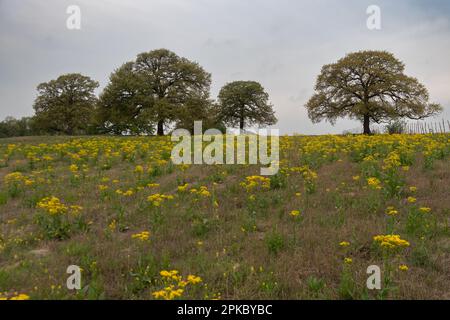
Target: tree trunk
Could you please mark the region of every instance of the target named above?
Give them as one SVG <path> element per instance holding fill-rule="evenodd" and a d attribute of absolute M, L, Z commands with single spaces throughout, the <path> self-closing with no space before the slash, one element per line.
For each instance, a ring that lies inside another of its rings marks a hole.
<path fill-rule="evenodd" d="M 240 130 L 243 130 L 244 128 L 244 119 L 242 116 L 240 119 Z"/>
<path fill-rule="evenodd" d="M 369 115 L 364 115 L 363 126 L 364 131 L 363 132 L 364 134 L 369 135 L 371 134 L 370 125 L 370 119 Z"/>
<path fill-rule="evenodd" d="M 164 125 L 163 127 L 164 122 L 163 120 L 159 120 L 157 124 L 157 135 L 159 136 L 163 136 L 164 134 Z"/>

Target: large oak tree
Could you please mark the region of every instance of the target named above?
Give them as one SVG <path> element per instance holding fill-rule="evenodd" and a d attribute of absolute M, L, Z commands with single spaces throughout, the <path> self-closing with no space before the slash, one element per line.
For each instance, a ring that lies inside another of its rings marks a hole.
<path fill-rule="evenodd" d="M 269 102 L 269 95 L 265 92 L 263 87 L 258 82 L 252 81 L 235 81 L 225 85 L 219 92 L 219 119 L 226 124 L 233 126 L 238 126 L 242 130 L 246 126 L 257 124 L 258 125 L 270 125 L 275 124 L 277 120 L 274 114 L 273 106 Z"/>
<path fill-rule="evenodd" d="M 443 109 L 439 104 L 429 103 L 429 95 L 427 89 L 416 79 L 404 74 L 405 65 L 390 53 L 383 51 L 361 51 L 349 54 L 335 63 L 323 66 L 315 87 L 316 92 L 306 105 L 310 119 L 315 123 L 327 118 L 332 124 L 340 117 L 348 117 L 362 121 L 364 134 L 370 134 L 370 122 L 378 123 L 400 118 L 421 119 L 436 114 Z"/>
<path fill-rule="evenodd" d="M 56 80 L 39 84 L 37 88 L 38 95 L 34 103 L 36 126 L 40 129 L 50 133 L 77 134 L 82 134 L 86 133 L 92 123 L 95 113 L 95 109 L 97 101 L 94 91 L 98 86 L 98 83 L 90 78 L 77 73 L 72 73 L 59 76 Z"/>
<path fill-rule="evenodd" d="M 181 110 L 186 108 L 191 101 L 207 101 L 209 97 L 209 92 L 211 80 L 210 74 L 205 71 L 198 63 L 190 61 L 166 49 L 159 49 L 139 54 L 135 61 L 127 62 L 111 74 L 109 83 L 100 96 L 100 118 L 105 128 L 109 131 L 116 133 L 127 131 L 134 133 L 151 133 L 156 124 L 157 135 L 164 135 L 164 125 L 180 120 Z"/>

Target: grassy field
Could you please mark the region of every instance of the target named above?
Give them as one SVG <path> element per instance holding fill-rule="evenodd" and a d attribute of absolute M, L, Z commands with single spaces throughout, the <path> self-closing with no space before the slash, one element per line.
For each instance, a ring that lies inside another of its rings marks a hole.
<path fill-rule="evenodd" d="M 259 177 L 259 165 L 173 165 L 170 160 L 172 144 L 168 137 L 33 137 L 0 140 L 0 298 L 61 299 L 414 299 L 450 299 L 450 183 L 450 135 L 316 136 L 280 137 L 280 174 L 268 177 Z M 67 268 L 70 264 L 80 266 L 82 270 L 81 290 L 66 289 Z M 367 267 L 376 264 L 382 271 L 382 290 L 366 289 Z"/>

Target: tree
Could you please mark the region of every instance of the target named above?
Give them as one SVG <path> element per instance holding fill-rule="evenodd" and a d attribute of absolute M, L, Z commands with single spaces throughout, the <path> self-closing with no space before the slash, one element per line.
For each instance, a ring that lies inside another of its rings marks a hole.
<path fill-rule="evenodd" d="M 194 121 L 202 121 L 202 130 L 205 131 L 212 128 L 217 129 L 225 133 L 226 129 L 224 125 L 220 120 L 218 116 L 219 114 L 219 107 L 210 100 L 200 99 L 191 99 L 185 103 L 183 107 L 178 110 L 178 119 L 175 124 L 175 128 L 185 129 L 191 132 L 191 134 L 194 134 Z"/>
<path fill-rule="evenodd" d="M 57 132 L 71 135 L 86 133 L 90 125 L 95 114 L 95 109 L 97 101 L 94 91 L 98 86 L 98 82 L 94 81 L 88 77 L 77 73 L 72 73 L 59 76 L 56 80 L 39 84 L 37 88 L 38 95 L 34 103 L 34 108 L 36 113 L 35 118 L 37 127 L 47 132 L 53 133 Z"/>
<path fill-rule="evenodd" d="M 166 49 L 160 49 L 139 54 L 135 61 L 128 62 L 111 74 L 109 83 L 100 97 L 100 119 L 116 133 L 124 129 L 137 133 L 150 133 L 156 123 L 157 135 L 164 135 L 164 126 L 174 121 L 180 120 L 180 109 L 186 107 L 187 103 L 194 100 L 205 101 L 209 99 L 209 92 L 211 77 L 198 63 L 190 61 Z"/>
<path fill-rule="evenodd" d="M 404 64 L 395 58 L 393 54 L 383 51 L 362 51 L 352 53 L 341 59 L 336 63 L 325 65 L 317 79 L 315 93 L 306 105 L 310 119 L 315 123 L 325 119 L 334 124 L 338 117 L 349 117 L 363 122 L 364 134 L 370 134 L 370 122 L 380 123 L 406 117 L 412 119 L 421 119 L 436 114 L 443 109 L 440 105 L 428 102 L 429 96 L 427 89 L 414 78 L 404 75 Z"/>
<path fill-rule="evenodd" d="M 245 125 L 252 125 L 256 124 L 261 125 L 271 125 L 277 122 L 272 106 L 269 102 L 269 95 L 265 92 L 263 87 L 258 82 L 252 81 L 236 81 L 227 84 L 221 89 L 218 96 L 220 109 L 218 118 L 226 124 L 233 126 L 239 125 L 240 130 L 244 129 Z"/>
<path fill-rule="evenodd" d="M 110 77 L 110 81 L 101 94 L 99 99 L 98 120 L 103 132 L 116 134 L 119 135 L 125 132 L 133 134 L 152 134 L 154 131 L 154 121 L 148 114 L 143 112 L 143 101 L 145 97 L 142 97 L 142 91 L 140 88 L 141 84 L 139 79 L 133 70 L 133 62 L 129 62 L 124 64 L 113 72 Z"/>
<path fill-rule="evenodd" d="M 9 137 L 28 136 L 33 135 L 39 133 L 34 130 L 34 119 L 30 117 L 23 117 L 19 119 L 15 119 L 14 117 L 6 117 L 0 124 L 0 138 Z"/>

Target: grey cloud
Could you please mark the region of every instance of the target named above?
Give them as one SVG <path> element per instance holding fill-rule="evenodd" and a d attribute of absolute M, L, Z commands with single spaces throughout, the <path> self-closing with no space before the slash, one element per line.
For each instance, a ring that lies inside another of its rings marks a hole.
<path fill-rule="evenodd" d="M 359 127 L 359 123 L 343 119 L 333 126 L 325 122 L 316 125 L 311 123 L 303 106 L 313 91 L 314 83 L 322 65 L 336 60 L 349 52 L 364 49 L 385 49 L 391 51 L 406 63 L 408 74 L 416 77 L 429 88 L 432 99 L 445 105 L 447 111 L 441 116 L 450 119 L 450 61 L 448 57 L 450 50 L 450 6 L 448 1 L 434 0 L 427 1 L 411 0 L 392 1 L 384 0 L 375 1 L 382 9 L 382 31 L 369 31 L 366 27 L 366 8 L 373 0 L 315 0 L 305 1 L 283 0 L 155 0 L 149 1 L 91 0 L 0 0 L 0 119 L 10 114 L 17 117 L 31 114 L 36 85 L 67 72 L 80 72 L 98 80 L 103 88 L 112 71 L 141 52 L 164 47 L 199 63 L 213 75 L 212 94 L 214 98 L 226 82 L 239 79 L 260 81 L 269 93 L 279 119 L 277 126 L 285 133 L 339 133 L 345 129 Z M 70 31 L 65 28 L 66 8 L 72 4 L 80 5 L 82 13 L 82 30 Z"/>

